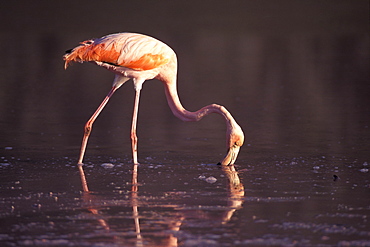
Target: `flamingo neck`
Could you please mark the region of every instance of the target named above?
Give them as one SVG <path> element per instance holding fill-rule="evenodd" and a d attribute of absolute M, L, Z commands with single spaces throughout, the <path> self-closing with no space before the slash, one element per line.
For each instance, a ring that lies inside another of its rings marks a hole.
<path fill-rule="evenodd" d="M 227 165 L 234 164 L 238 154 L 240 148 L 243 144 L 244 140 L 244 135 L 242 130 L 231 115 L 224 106 L 213 104 L 206 106 L 195 112 L 191 112 L 185 109 L 182 105 L 178 96 L 176 86 L 176 79 L 170 80 L 163 80 L 166 78 L 161 78 L 164 84 L 165 88 L 165 92 L 169 106 L 175 116 L 184 121 L 199 121 L 205 116 L 212 113 L 216 113 L 220 115 L 225 119 L 226 123 L 226 143 L 228 150 L 226 155 L 219 164 L 223 165 Z M 171 78 L 176 78 L 175 76 Z"/>
<path fill-rule="evenodd" d="M 238 126 L 236 122 L 232 116 L 227 110 L 226 108 L 222 106 L 217 104 L 213 104 L 206 106 L 202 108 L 197 111 L 193 112 L 186 110 L 182 105 L 178 96 L 176 86 L 176 82 L 172 82 L 170 83 L 164 83 L 165 87 L 166 98 L 170 108 L 174 115 L 183 121 L 199 121 L 205 116 L 209 114 L 214 113 L 221 115 L 226 121 L 228 129 L 232 129 L 234 126 Z"/>

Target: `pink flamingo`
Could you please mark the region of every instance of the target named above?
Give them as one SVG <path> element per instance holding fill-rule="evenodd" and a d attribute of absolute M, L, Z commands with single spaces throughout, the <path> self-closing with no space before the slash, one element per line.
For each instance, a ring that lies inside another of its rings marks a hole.
<path fill-rule="evenodd" d="M 101 38 L 84 41 L 78 46 L 66 52 L 64 56 L 65 64 L 66 69 L 71 62 L 92 62 L 115 73 L 115 77 L 111 90 L 85 125 L 83 137 L 78 164 L 82 172 L 83 159 L 89 136 L 91 132 L 93 123 L 105 106 L 115 91 L 130 79 L 133 79 L 134 87 L 136 93 L 132 121 L 131 132 L 133 163 L 138 165 L 137 150 L 137 145 L 138 139 L 136 134 L 137 118 L 140 94 L 143 82 L 150 79 L 157 79 L 163 82 L 165 88 L 165 92 L 169 106 L 175 116 L 184 121 L 198 121 L 210 113 L 217 113 L 224 117 L 226 121 L 227 132 L 226 133 L 228 152 L 219 164 L 224 165 L 234 164 L 240 149 L 244 141 L 244 135 L 242 130 L 225 107 L 215 104 L 208 105 L 195 112 L 187 111 L 182 105 L 179 99 L 176 86 L 177 68 L 177 58 L 175 53 L 171 48 L 161 41 L 145 35 L 133 33 L 118 33 L 105 36 Z"/>

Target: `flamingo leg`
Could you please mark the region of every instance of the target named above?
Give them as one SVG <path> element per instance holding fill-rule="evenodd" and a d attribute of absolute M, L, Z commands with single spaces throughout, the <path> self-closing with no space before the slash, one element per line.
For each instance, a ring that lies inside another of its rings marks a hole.
<path fill-rule="evenodd" d="M 94 122 L 108 102 L 111 97 L 118 88 L 119 87 L 113 86 L 108 94 L 104 99 L 100 105 L 85 125 L 84 130 L 84 134 L 81 147 L 80 152 L 78 163 L 78 167 L 80 172 L 80 174 L 83 190 L 85 192 L 89 191 L 88 188 L 86 178 L 82 166 L 83 168 L 83 160 L 87 145 L 88 139 L 92 130 L 92 126 Z"/>
<path fill-rule="evenodd" d="M 134 164 L 138 164 L 137 151 L 137 144 L 138 140 L 136 132 L 137 123 L 138 111 L 140 96 L 141 87 L 135 90 L 137 91 L 136 92 L 134 106 L 132 122 L 131 131 L 132 150 L 133 156 L 133 162 Z"/>

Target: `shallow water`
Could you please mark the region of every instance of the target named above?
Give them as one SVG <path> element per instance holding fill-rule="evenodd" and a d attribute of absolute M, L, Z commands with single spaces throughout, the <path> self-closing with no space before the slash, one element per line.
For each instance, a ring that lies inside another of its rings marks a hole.
<path fill-rule="evenodd" d="M 81 194 L 77 171 L 69 159 L 54 160 L 55 165 L 51 166 L 45 162 L 35 163 L 31 161 L 15 161 L 2 169 L 7 176 L 2 175 L 1 222 L 2 228 L 1 241 L 10 245 L 19 246 L 37 245 L 56 246 L 64 245 L 81 246 L 99 245 L 110 246 L 174 246 L 178 243 L 185 246 L 240 245 L 296 245 L 301 246 L 318 244 L 351 246 L 360 243 L 366 246 L 369 238 L 368 173 L 358 168 L 368 166 L 345 161 L 339 158 L 327 158 L 305 159 L 299 158 L 238 166 L 240 183 L 236 174 L 216 165 L 200 164 L 143 164 L 138 166 L 138 187 L 132 185 L 132 169 L 126 164 L 122 165 L 118 162 L 111 168 L 103 168 L 99 162 L 86 168 L 91 194 Z M 338 180 L 333 181 L 333 175 L 339 176 Z"/>
<path fill-rule="evenodd" d="M 193 9 L 181 4 L 160 4 L 143 9 L 139 3 L 126 4 L 125 8 L 137 10 L 122 18 L 118 13 L 118 5 L 106 6 L 90 3 L 90 11 L 81 19 L 77 13 L 83 12 L 83 5 L 77 6 L 72 2 L 53 6 L 13 1 L 1 13 L 3 18 L 0 45 L 4 58 L 0 67 L 0 117 L 0 245 L 5 246 L 294 246 L 370 246 L 369 202 L 370 136 L 370 103 L 368 15 L 365 2 L 334 1 L 328 6 L 307 2 L 300 4 L 281 0 L 279 5 L 267 1 L 260 5 L 253 2 L 208 5 L 204 2 Z M 185 107 L 192 111 L 213 102 L 225 105 L 244 129 L 246 140 L 234 167 L 222 167 L 215 165 L 225 154 L 225 126 L 220 116 L 209 116 L 198 123 L 184 123 L 175 118 L 168 108 L 161 83 L 157 81 L 146 82 L 142 90 L 138 126 L 140 166 L 134 167 L 131 163 L 129 134 L 134 93 L 131 81 L 118 90 L 94 125 L 85 158 L 85 170 L 90 193 L 83 193 L 76 163 L 84 124 L 109 90 L 113 77 L 110 73 L 90 64 L 77 64 L 63 71 L 62 53 L 83 40 L 123 29 L 151 34 L 170 44 L 179 55 L 179 95 Z M 98 22 L 94 19 L 98 12 L 108 14 Z M 129 21 L 138 16 L 149 16 L 140 22 Z M 152 12 L 162 13 L 149 23 Z M 307 15 L 296 15 L 304 8 Z M 61 10 L 70 10 L 68 16 Z"/>

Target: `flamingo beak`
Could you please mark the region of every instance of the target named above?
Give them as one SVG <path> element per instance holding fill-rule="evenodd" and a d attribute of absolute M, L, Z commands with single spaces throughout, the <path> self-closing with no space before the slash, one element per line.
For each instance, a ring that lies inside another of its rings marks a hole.
<path fill-rule="evenodd" d="M 225 165 L 223 166 L 233 165 L 236 160 L 237 157 L 240 149 L 240 146 L 236 145 L 234 145 L 229 148 L 227 153 L 223 160 L 218 163 L 218 165 Z"/>

